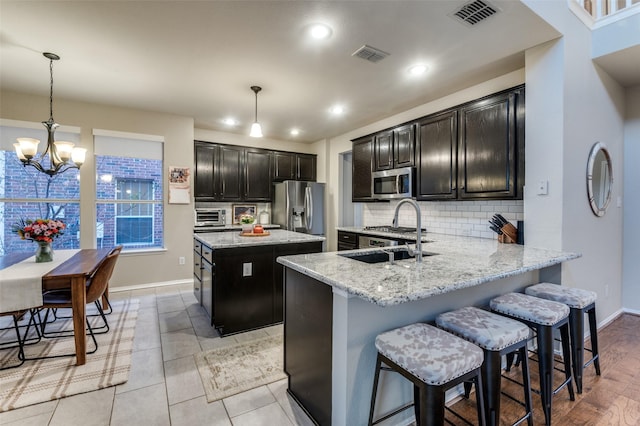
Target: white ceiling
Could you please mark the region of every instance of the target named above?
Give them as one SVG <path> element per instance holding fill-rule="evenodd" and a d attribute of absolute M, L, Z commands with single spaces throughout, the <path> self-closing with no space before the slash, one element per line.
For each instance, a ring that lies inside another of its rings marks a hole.
<path fill-rule="evenodd" d="M 258 98 L 258 117 L 266 137 L 285 140 L 314 141 L 343 133 L 524 66 L 524 50 L 559 36 L 557 32 L 517 0 L 490 0 L 501 12 L 470 28 L 449 16 L 468 1 L 464 0 L 412 1 L 27 1 L 0 1 L 0 85 L 5 89 L 48 96 L 48 62 L 40 53 L 48 51 L 62 56 L 54 65 L 54 97 L 195 117 L 195 127 L 247 134 L 254 115 L 254 95 L 250 88 L 251 84 L 264 87 Z M 350 56 L 365 43 L 392 54 L 376 65 Z M 333 30 L 332 38 L 321 42 L 309 40 L 305 32 L 310 23 L 326 22 Z M 411 77 L 406 69 L 420 61 L 432 68 L 422 77 Z M 329 106 L 340 103 L 347 109 L 341 118 L 328 113 Z M 221 122 L 229 115 L 241 122 L 232 130 Z M 294 138 L 287 132 L 297 126 L 302 133 Z"/>

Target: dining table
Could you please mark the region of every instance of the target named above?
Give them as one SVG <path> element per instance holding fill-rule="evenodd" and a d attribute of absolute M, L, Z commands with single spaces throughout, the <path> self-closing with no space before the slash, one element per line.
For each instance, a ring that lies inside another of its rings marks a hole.
<path fill-rule="evenodd" d="M 109 247 L 100 249 L 86 249 L 56 250 L 53 262 L 35 263 L 35 256 L 27 254 L 15 254 L 0 256 L 0 303 L 0 313 L 13 312 L 38 308 L 43 304 L 43 290 L 66 287 L 71 289 L 72 317 L 75 343 L 76 365 L 82 365 L 86 363 L 86 289 L 87 281 L 110 252 Z"/>

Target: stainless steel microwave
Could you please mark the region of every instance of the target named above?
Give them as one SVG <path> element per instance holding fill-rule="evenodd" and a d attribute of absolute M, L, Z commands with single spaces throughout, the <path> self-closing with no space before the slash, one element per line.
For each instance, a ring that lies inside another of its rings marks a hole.
<path fill-rule="evenodd" d="M 385 199 L 408 198 L 415 196 L 414 186 L 415 174 L 415 169 L 411 167 L 402 168 L 372 172 L 372 197 L 378 199 Z"/>

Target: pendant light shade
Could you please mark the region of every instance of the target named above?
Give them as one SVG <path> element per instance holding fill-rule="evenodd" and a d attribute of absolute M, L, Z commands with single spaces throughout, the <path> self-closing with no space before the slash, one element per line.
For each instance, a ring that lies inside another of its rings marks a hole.
<path fill-rule="evenodd" d="M 262 88 L 258 86 L 251 86 L 251 90 L 255 93 L 255 117 L 254 122 L 251 127 L 250 133 L 250 137 L 257 137 L 255 138 L 263 137 L 261 126 L 258 121 L 257 118 L 257 99 L 258 91 L 259 93 L 262 89 Z"/>
<path fill-rule="evenodd" d="M 61 58 L 53 53 L 46 52 L 42 55 L 49 60 L 50 78 L 50 95 L 49 99 L 50 115 L 49 120 L 41 122 L 47 129 L 48 138 L 46 147 L 43 153 L 37 158 L 37 151 L 40 140 L 31 138 L 17 138 L 17 143 L 13 143 L 18 158 L 24 166 L 31 166 L 41 172 L 46 174 L 51 177 L 64 172 L 70 169 L 79 169 L 85 160 L 86 148 L 76 147 L 72 142 L 58 141 L 54 141 L 54 132 L 59 126 L 53 118 L 53 61 L 57 61 Z"/>

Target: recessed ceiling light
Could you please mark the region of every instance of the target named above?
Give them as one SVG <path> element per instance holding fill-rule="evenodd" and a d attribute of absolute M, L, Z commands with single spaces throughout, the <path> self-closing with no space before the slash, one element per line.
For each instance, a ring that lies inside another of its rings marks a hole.
<path fill-rule="evenodd" d="M 290 130 L 290 135 L 295 136 L 299 135 L 300 131 L 298 130 L 300 129 L 294 128 Z"/>
<path fill-rule="evenodd" d="M 408 70 L 410 74 L 415 75 L 420 75 L 425 73 L 428 69 L 427 65 L 421 64 L 417 64 L 412 66 Z"/>
<path fill-rule="evenodd" d="M 344 113 L 344 107 L 340 105 L 336 105 L 330 108 L 330 112 L 335 115 L 339 115 Z"/>
<path fill-rule="evenodd" d="M 309 32 L 310 36 L 315 39 L 320 40 L 329 38 L 331 36 L 332 32 L 331 28 L 323 24 L 315 24 L 310 27 Z"/>
<path fill-rule="evenodd" d="M 230 126 L 234 126 L 238 124 L 238 123 L 234 118 L 228 117 L 229 118 L 225 118 L 223 121 L 224 124 Z"/>

